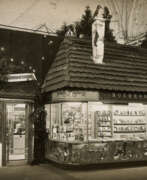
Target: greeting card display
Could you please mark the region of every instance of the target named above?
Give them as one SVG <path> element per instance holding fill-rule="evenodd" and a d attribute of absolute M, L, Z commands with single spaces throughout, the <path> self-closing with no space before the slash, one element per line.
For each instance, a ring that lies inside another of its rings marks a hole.
<path fill-rule="evenodd" d="M 112 118 L 111 111 L 107 110 L 104 110 L 100 111 L 96 111 L 95 114 L 95 136 L 98 137 L 111 137 L 112 135 Z"/>

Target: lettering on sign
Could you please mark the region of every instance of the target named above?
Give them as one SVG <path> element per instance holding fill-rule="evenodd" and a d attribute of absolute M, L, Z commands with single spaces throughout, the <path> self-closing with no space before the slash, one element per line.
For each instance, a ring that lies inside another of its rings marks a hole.
<path fill-rule="evenodd" d="M 128 92 L 101 92 L 100 95 L 101 98 L 104 99 L 116 99 L 120 100 L 118 99 L 123 100 L 147 100 L 147 94 L 143 93 Z"/>
<path fill-rule="evenodd" d="M 86 93 L 87 92 L 81 91 L 58 91 L 56 95 L 57 95 L 57 97 L 63 96 L 61 97 L 80 97 L 78 96 L 82 97 L 85 97 Z"/>
<path fill-rule="evenodd" d="M 61 91 L 53 92 L 52 95 L 52 101 L 68 100 L 72 100 L 74 101 L 78 100 L 82 101 L 91 100 L 95 101 L 99 100 L 99 93 L 95 91 L 80 91 L 82 90 L 76 91 L 72 91 L 64 90 L 66 91 Z"/>

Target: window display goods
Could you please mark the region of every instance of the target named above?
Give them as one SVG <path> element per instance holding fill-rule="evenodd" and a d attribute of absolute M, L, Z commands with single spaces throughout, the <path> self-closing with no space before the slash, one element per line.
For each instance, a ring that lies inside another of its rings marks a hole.
<path fill-rule="evenodd" d="M 143 160 L 147 160 L 147 130 L 146 132 L 147 124 L 147 116 L 146 112 L 147 112 L 146 106 L 142 105 L 131 104 L 125 105 L 120 105 L 104 104 L 97 102 L 64 102 L 51 104 L 46 105 L 47 114 L 46 125 L 47 130 L 48 134 L 48 142 L 46 145 L 46 158 L 50 159 L 59 163 L 72 164 L 92 164 L 105 162 L 109 162 Z"/>

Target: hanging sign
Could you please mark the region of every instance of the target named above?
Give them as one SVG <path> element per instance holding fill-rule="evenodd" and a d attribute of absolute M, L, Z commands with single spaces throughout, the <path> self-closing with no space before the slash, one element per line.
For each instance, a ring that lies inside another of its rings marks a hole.
<path fill-rule="evenodd" d="M 64 91 L 60 91 L 54 92 L 52 94 L 52 101 L 89 101 L 87 100 L 91 101 L 89 100 L 94 101 L 98 101 L 99 99 L 99 93 L 96 91 L 83 91 L 79 90 L 75 91 L 63 90 Z"/>
<path fill-rule="evenodd" d="M 20 73 L 16 74 L 8 74 L 7 77 L 7 81 L 10 82 L 16 82 L 31 81 L 36 80 L 36 77 L 34 73 Z"/>
<path fill-rule="evenodd" d="M 138 102 L 147 101 L 147 95 L 146 93 L 130 92 L 118 92 L 120 91 L 116 92 L 112 92 L 104 91 L 102 92 L 100 92 L 100 99 L 107 100 L 122 100 L 132 102 Z"/>

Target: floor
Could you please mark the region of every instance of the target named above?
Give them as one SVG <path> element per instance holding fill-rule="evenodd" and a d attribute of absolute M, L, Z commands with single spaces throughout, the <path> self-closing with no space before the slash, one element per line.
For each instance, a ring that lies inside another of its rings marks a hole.
<path fill-rule="evenodd" d="M 24 166 L 20 166 L 4 167 L 0 168 L 0 180 L 50 180 L 147 180 L 147 167 L 144 166 L 140 167 L 119 168 L 108 169 L 104 169 L 84 170 L 67 170 L 61 169 L 50 164 L 41 164 L 43 165 L 34 166 L 30 166 L 28 165 Z"/>

